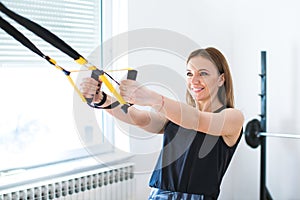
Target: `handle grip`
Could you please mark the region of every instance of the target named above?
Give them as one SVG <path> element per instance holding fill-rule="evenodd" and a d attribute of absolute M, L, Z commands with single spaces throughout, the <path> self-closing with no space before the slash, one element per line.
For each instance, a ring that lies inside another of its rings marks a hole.
<path fill-rule="evenodd" d="M 93 70 L 91 75 L 91 79 L 92 78 L 97 81 L 99 82 L 99 76 L 105 73 L 104 72 L 103 70 L 95 69 L 97 70 Z M 90 104 L 92 103 L 93 99 L 94 98 L 86 98 L 87 103 Z"/>
<path fill-rule="evenodd" d="M 127 75 L 127 79 L 132 80 L 136 80 L 137 76 L 137 70 L 129 70 Z M 126 113 L 128 112 L 128 108 L 132 105 L 130 104 L 125 104 L 121 106 L 121 109 Z"/>
<path fill-rule="evenodd" d="M 136 80 L 137 76 L 137 70 L 129 70 L 127 75 L 127 79 L 134 80 Z"/>

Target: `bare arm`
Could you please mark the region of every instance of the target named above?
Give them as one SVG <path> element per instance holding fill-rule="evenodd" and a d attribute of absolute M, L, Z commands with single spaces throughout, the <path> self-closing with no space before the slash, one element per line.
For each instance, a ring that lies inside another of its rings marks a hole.
<path fill-rule="evenodd" d="M 185 128 L 194 130 L 206 133 L 211 135 L 218 136 L 222 136 L 227 139 L 229 145 L 234 144 L 239 135 L 243 125 L 244 119 L 243 114 L 239 110 L 230 108 L 224 110 L 219 113 L 203 112 L 193 107 L 181 102 L 179 102 L 163 96 L 140 85 L 135 81 L 127 80 L 123 80 L 121 86 L 121 95 L 126 99 L 135 103 L 139 105 L 150 106 L 157 110 L 157 111 L 165 116 L 169 120 Z M 122 90 L 123 87 L 126 88 L 126 92 Z"/>
<path fill-rule="evenodd" d="M 121 109 L 120 105 L 112 109 L 106 109 L 107 112 L 118 119 L 126 123 L 137 126 L 149 132 L 156 133 L 162 133 L 164 126 L 167 121 L 163 114 L 157 112 L 153 112 L 144 110 L 140 110 L 131 106 L 128 110 L 128 113 L 124 113 Z M 85 78 L 81 84 L 81 91 L 85 98 L 93 98 L 93 102 L 100 102 L 103 97 L 101 92 L 96 93 L 96 90 L 99 90 L 100 87 L 98 82 L 91 78 Z M 101 107 L 105 107 L 116 101 L 116 99 L 108 95 L 107 94 L 107 99 Z M 95 96 L 92 95 L 96 94 Z"/>
<path fill-rule="evenodd" d="M 186 104 L 180 103 L 170 99 L 164 97 L 164 105 L 161 111 L 166 117 L 166 118 L 183 127 L 190 129 L 192 129 L 212 135 L 217 136 L 222 136 L 224 140 L 228 146 L 233 146 L 236 142 L 240 135 L 244 120 L 243 114 L 239 110 L 230 108 L 224 110 L 218 113 L 207 112 L 203 112 L 198 110 L 197 109 Z"/>
<path fill-rule="evenodd" d="M 209 134 L 219 136 L 227 136 L 239 134 L 241 130 L 244 120 L 242 113 L 239 110 L 230 108 L 224 110 L 219 113 L 203 112 L 193 107 L 183 103 L 164 97 L 163 109 L 159 107 L 157 103 L 152 104 L 156 109 L 160 109 L 160 112 L 164 114 L 167 118 L 175 123 L 180 125 L 185 128 L 192 129 Z"/>
<path fill-rule="evenodd" d="M 128 109 L 128 113 L 124 113 L 122 109 L 121 111 L 121 106 L 119 106 L 113 109 L 107 109 L 106 111 L 113 116 L 122 121 L 129 124 L 137 126 L 145 130 L 146 131 L 153 133 L 162 133 L 167 120 L 163 114 L 157 112 L 153 112 L 144 110 L 140 110 L 134 107 L 133 106 Z M 115 101 L 115 99 L 109 96 L 108 95 L 108 99 L 104 106 L 106 106 Z"/>

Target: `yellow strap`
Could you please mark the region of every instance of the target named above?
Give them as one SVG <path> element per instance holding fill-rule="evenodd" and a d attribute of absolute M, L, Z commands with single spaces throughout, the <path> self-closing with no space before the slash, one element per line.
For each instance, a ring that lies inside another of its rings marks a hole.
<path fill-rule="evenodd" d="M 67 70 L 72 73 L 75 72 L 89 71 L 91 71 L 87 69 L 85 70 Z"/>
<path fill-rule="evenodd" d="M 70 76 L 67 76 L 68 79 L 71 84 L 74 88 L 77 93 L 80 97 L 85 104 L 87 102 L 85 98 L 80 91 L 76 85 L 73 81 Z"/>
<path fill-rule="evenodd" d="M 70 72 L 76 72 L 87 71 L 96 70 L 97 68 L 93 66 L 91 67 L 87 68 L 89 69 L 74 70 L 67 70 Z M 121 68 L 123 69 L 109 70 L 105 70 L 105 72 L 112 72 L 123 71 L 127 70 L 125 71 L 133 70 L 133 68 Z"/>
<path fill-rule="evenodd" d="M 120 103 L 121 104 L 127 104 L 127 103 L 123 98 L 117 91 L 109 81 L 104 75 L 100 75 L 99 78 L 107 87 L 110 91 L 116 98 Z M 80 91 L 69 75 L 67 77 L 69 81 L 74 88 L 75 90 L 82 100 L 82 101 L 86 103 L 87 102 L 85 98 Z M 83 65 L 88 63 L 88 62 L 85 58 L 81 57 L 79 59 L 75 60 L 78 64 Z M 54 64 L 56 68 L 62 70 L 64 69 L 57 65 L 56 66 L 56 61 L 52 59 L 50 59 L 50 62 Z M 91 66 L 86 69 L 90 70 L 94 70 L 98 69 L 94 66 Z M 110 70 L 113 71 L 132 70 L 132 69 L 133 68 L 124 68 L 126 69 L 114 70 Z M 74 70 L 71 72 L 78 72 L 82 70 L 80 70 Z"/>
<path fill-rule="evenodd" d="M 91 66 L 86 69 L 90 70 L 94 70 L 98 69 L 94 66 Z"/>
<path fill-rule="evenodd" d="M 86 58 L 80 57 L 76 60 L 75 60 L 78 64 L 83 65 L 87 63 L 87 60 L 85 59 Z"/>
<path fill-rule="evenodd" d="M 53 59 L 51 58 L 48 60 L 54 65 L 56 65 L 57 62 Z"/>
<path fill-rule="evenodd" d="M 63 68 L 58 65 L 55 64 L 54 66 L 58 69 L 62 71 L 63 71 Z"/>
<path fill-rule="evenodd" d="M 121 104 L 126 104 L 126 102 L 122 97 L 115 89 L 113 86 L 104 75 L 100 75 L 99 78 L 106 86 L 110 91 L 116 98 L 120 103 Z"/>
<path fill-rule="evenodd" d="M 133 68 L 123 68 L 121 69 L 109 70 L 105 70 L 105 72 L 113 72 L 120 71 L 124 71 L 127 70 L 125 71 L 133 70 Z"/>

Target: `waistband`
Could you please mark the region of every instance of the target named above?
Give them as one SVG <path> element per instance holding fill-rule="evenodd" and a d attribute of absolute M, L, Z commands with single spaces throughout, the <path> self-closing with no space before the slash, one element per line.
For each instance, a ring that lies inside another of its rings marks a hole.
<path fill-rule="evenodd" d="M 200 194 L 193 194 L 178 192 L 169 191 L 156 188 L 152 188 L 148 200 L 214 200 L 214 198 L 210 197 Z"/>

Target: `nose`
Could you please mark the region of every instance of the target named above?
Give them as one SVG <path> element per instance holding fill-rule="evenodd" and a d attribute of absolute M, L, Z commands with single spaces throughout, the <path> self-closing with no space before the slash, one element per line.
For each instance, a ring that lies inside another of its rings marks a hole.
<path fill-rule="evenodd" d="M 199 77 L 196 73 L 195 76 L 194 74 L 191 78 L 191 83 L 194 84 L 199 84 L 201 81 L 200 75 Z"/>

